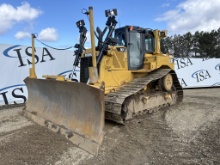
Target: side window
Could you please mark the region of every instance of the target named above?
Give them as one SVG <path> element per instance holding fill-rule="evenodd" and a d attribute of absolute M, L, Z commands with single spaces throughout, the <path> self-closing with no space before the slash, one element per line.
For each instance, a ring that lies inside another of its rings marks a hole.
<path fill-rule="evenodd" d="M 152 35 L 146 35 L 145 38 L 145 46 L 146 52 L 149 52 L 150 53 L 154 51 L 154 39 Z"/>
<path fill-rule="evenodd" d="M 121 45 L 126 46 L 125 33 L 123 32 L 119 32 L 121 33 L 117 33 L 116 37 L 119 41 L 118 45 Z"/>

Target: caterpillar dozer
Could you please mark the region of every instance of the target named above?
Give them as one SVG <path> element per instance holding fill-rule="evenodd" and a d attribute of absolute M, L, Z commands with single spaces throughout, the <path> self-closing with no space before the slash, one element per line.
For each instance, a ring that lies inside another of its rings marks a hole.
<path fill-rule="evenodd" d="M 89 6 L 89 10 L 83 13 L 89 15 L 91 42 L 91 48 L 87 49 L 84 48 L 87 30 L 83 19 L 76 23 L 80 33 L 79 44 L 75 44 L 75 60 L 72 74 L 68 79 L 63 76 L 50 75 L 44 76 L 44 79 L 38 79 L 35 72 L 34 59 L 34 55 L 32 55 L 32 67 L 30 70 L 30 76 L 24 80 L 28 90 L 28 100 L 24 110 L 24 114 L 36 122 L 47 127 L 55 132 L 63 135 L 79 147 L 93 154 L 98 154 L 98 150 L 103 140 L 105 120 L 110 120 L 124 125 L 126 121 L 141 113 L 151 113 L 160 108 L 174 104 L 182 101 L 183 97 L 183 92 L 174 69 L 174 57 L 168 54 L 163 54 L 160 49 L 160 40 L 167 36 L 167 31 L 154 30 L 135 26 L 126 26 L 115 29 L 117 23 L 116 19 L 117 13 L 116 9 L 105 11 L 107 19 L 106 26 L 103 31 L 98 26 L 94 32 L 93 12 L 93 8 Z M 74 78 L 75 72 L 75 67 L 80 65 L 80 83 Z M 32 37 L 32 54 L 34 54 L 34 34 Z M 97 47 L 95 44 L 95 35 L 98 41 Z"/>

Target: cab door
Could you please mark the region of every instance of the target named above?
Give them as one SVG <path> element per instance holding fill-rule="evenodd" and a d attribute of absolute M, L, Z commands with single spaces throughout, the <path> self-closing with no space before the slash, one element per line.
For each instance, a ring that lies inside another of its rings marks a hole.
<path fill-rule="evenodd" d="M 143 33 L 137 32 L 139 31 L 132 30 L 130 32 L 129 30 L 128 37 L 128 69 L 131 70 L 137 70 L 142 68 L 143 66 L 144 60 L 143 62 L 144 56 L 144 52 L 143 45 L 144 45 L 142 41 L 143 41 Z"/>

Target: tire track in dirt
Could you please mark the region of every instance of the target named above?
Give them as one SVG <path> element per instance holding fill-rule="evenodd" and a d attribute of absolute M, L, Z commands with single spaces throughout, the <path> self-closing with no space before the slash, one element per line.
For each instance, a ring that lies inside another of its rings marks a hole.
<path fill-rule="evenodd" d="M 104 164 L 112 165 L 110 164 L 135 164 L 147 165 L 156 164 L 176 164 L 219 164 L 220 160 L 220 113 L 219 109 L 220 105 L 220 88 L 215 89 L 186 90 L 185 95 L 184 102 L 179 105 L 172 106 L 151 115 L 139 116 L 128 122 L 123 126 L 111 123 L 106 123 L 106 135 L 103 144 L 100 149 L 98 157 L 93 156 L 71 144 L 70 142 L 61 136 L 56 134 L 25 119 L 12 109 L 4 110 L 0 110 L 0 164 L 54 164 L 58 165 L 79 164 L 88 165 L 95 164 L 99 165 Z M 30 125 L 22 125 L 22 120 L 24 124 L 30 123 Z M 17 127 L 19 125 L 22 127 Z"/>
<path fill-rule="evenodd" d="M 125 127 L 121 127 L 119 131 L 108 135 L 108 137 L 120 135 L 123 138 L 118 138 L 117 145 L 115 146 L 111 143 L 103 143 L 104 147 L 113 146 L 109 151 L 104 154 L 99 154 L 98 157 L 93 157 L 87 161 L 83 161 L 82 164 L 128 164 L 172 164 L 218 164 L 220 161 L 220 117 L 219 104 L 220 88 L 219 91 L 219 95 L 214 97 L 212 96 L 212 92 L 207 92 L 208 89 L 204 89 L 200 90 L 194 90 L 186 91 L 186 95 L 183 103 L 169 107 L 164 110 L 152 115 L 140 116 L 126 123 Z"/>

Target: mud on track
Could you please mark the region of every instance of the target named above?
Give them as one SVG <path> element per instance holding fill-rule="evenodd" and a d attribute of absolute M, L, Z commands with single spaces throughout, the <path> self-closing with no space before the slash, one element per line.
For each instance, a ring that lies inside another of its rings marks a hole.
<path fill-rule="evenodd" d="M 220 164 L 220 88 L 213 89 L 185 90 L 185 95 L 184 102 L 179 105 L 172 106 L 153 114 L 144 116 L 139 116 L 132 120 L 127 122 L 125 126 L 121 126 L 111 123 L 106 123 L 106 134 L 104 142 L 100 149 L 99 155 L 96 157 L 76 147 L 63 137 L 52 132 L 43 127 L 39 126 L 23 117 L 20 113 L 21 108 L 16 108 L 0 110 L 0 164 L 58 164 L 56 165 L 65 164 L 120 164 L 181 164 Z"/>

